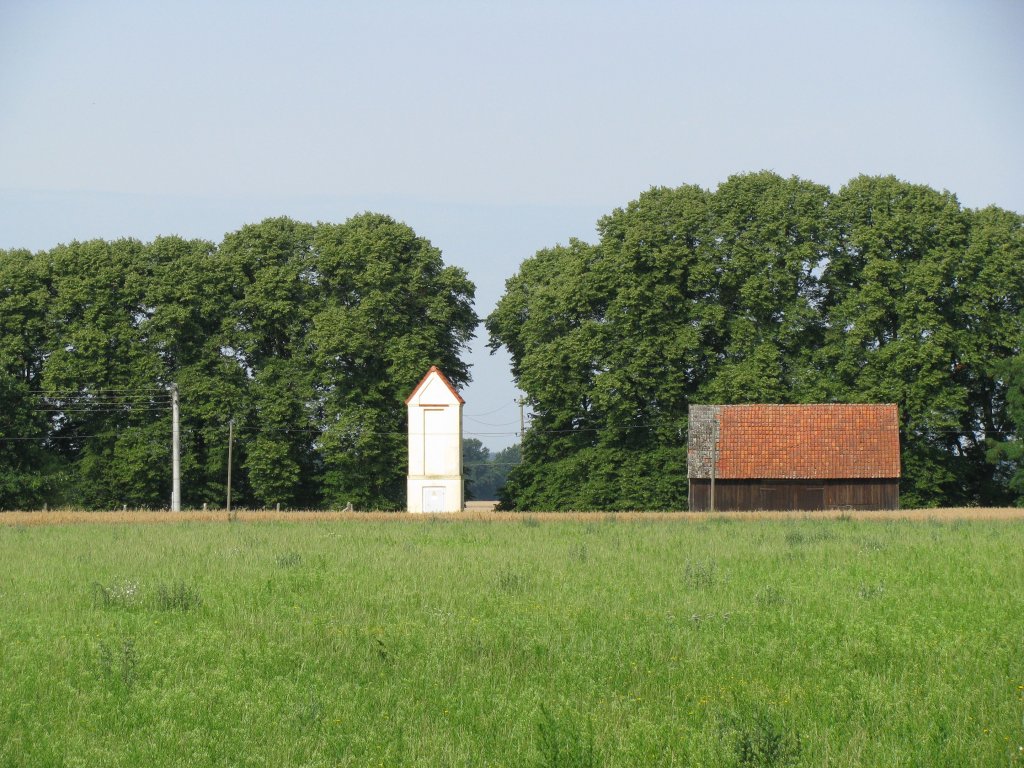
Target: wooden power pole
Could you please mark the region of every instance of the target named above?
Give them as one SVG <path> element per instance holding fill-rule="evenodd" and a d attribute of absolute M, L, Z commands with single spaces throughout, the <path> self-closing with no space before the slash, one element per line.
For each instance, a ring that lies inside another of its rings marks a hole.
<path fill-rule="evenodd" d="M 171 512 L 179 512 L 181 507 L 180 466 L 180 419 L 179 396 L 177 384 L 171 384 L 172 426 L 172 479 Z"/>
<path fill-rule="evenodd" d="M 227 470 L 227 480 L 226 507 L 229 521 L 232 519 L 231 504 L 231 489 L 232 467 L 233 422 L 233 419 L 229 419 L 228 463 Z"/>

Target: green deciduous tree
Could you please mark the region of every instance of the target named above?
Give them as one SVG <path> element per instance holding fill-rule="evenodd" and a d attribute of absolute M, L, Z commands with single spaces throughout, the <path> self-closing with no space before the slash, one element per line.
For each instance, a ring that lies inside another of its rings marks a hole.
<path fill-rule="evenodd" d="M 309 337 L 318 302 L 313 245 L 315 226 L 281 217 L 246 226 L 225 236 L 218 253 L 228 266 L 231 304 L 228 314 L 227 350 L 246 376 L 246 394 L 228 407 L 238 427 L 239 463 L 244 469 L 252 494 L 243 492 L 238 502 L 311 506 L 318 502 L 317 469 L 314 447 L 317 421 L 313 387 L 313 361 Z"/>
<path fill-rule="evenodd" d="M 1024 505 L 1024 355 L 1019 355 L 1006 361 L 997 369 L 1007 389 L 1005 398 L 1010 429 L 1007 434 L 990 440 L 987 458 L 994 467 L 994 482 L 1003 482 L 1017 505 Z"/>
<path fill-rule="evenodd" d="M 220 505 L 225 502 L 227 419 L 237 411 L 242 414 L 248 395 L 246 374 L 230 344 L 233 327 L 231 316 L 235 299 L 232 267 L 212 242 L 161 236 L 145 247 L 150 273 L 146 288 L 147 315 L 142 327 L 145 342 L 156 349 L 161 365 L 160 382 L 178 384 L 181 395 L 181 420 L 182 506 Z M 233 496 L 244 504 L 250 497 L 247 476 L 235 474 Z"/>
<path fill-rule="evenodd" d="M 305 506 L 351 502 L 363 507 L 398 507 L 404 503 L 405 431 L 403 398 L 432 363 L 441 366 L 456 384 L 468 381 L 468 369 L 461 357 L 477 323 L 472 307 L 474 287 L 462 270 L 444 265 L 439 251 L 405 225 L 379 214 L 362 214 L 343 224 L 307 224 L 280 216 L 227 234 L 221 244 L 163 236 L 146 245 L 136 240 L 73 242 L 36 255 L 18 250 L 0 254 L 0 509 L 50 500 L 99 507 L 115 505 L 166 506 L 171 480 L 169 385 L 181 388 L 183 504 L 187 506 L 224 501 L 228 419 L 234 419 L 236 435 L 232 499 L 238 504 Z"/>
<path fill-rule="evenodd" d="M 47 309 L 47 356 L 40 381 L 57 416 L 53 430 L 59 452 L 71 465 L 68 492 L 86 506 L 153 505 L 170 493 L 169 415 L 165 406 L 166 392 L 161 386 L 162 367 L 156 348 L 145 342 L 143 327 L 150 312 L 144 296 L 150 270 L 140 241 L 125 239 L 112 242 L 96 240 L 59 246 L 47 254 L 52 291 Z"/>
<path fill-rule="evenodd" d="M 824 393 L 812 356 L 821 341 L 824 323 L 819 308 L 822 296 L 818 273 L 835 253 L 836 238 L 826 213 L 832 197 L 826 187 L 795 178 L 785 179 L 767 172 L 730 177 L 710 198 L 710 236 L 700 270 L 707 277 L 703 289 L 712 300 L 717 320 L 713 345 L 714 364 L 709 366 L 697 394 L 703 402 L 797 402 L 820 399 Z"/>
<path fill-rule="evenodd" d="M 487 322 L 493 348 L 504 344 L 512 354 L 514 374 L 531 401 L 534 428 L 523 443 L 524 464 L 511 475 L 507 492 L 518 506 L 545 508 L 679 508 L 686 501 L 685 430 L 689 402 L 792 401 L 821 389 L 811 367 L 811 351 L 822 332 L 815 273 L 832 244 L 824 214 L 830 197 L 825 187 L 761 172 L 729 179 L 714 195 L 695 186 L 651 190 L 598 222 L 598 245 L 579 242 L 539 252 L 507 284 L 506 293 Z"/>
<path fill-rule="evenodd" d="M 970 227 L 969 245 L 958 260 L 954 274 L 957 313 L 958 346 L 953 364 L 953 379 L 966 393 L 966 404 L 959 427 L 965 460 L 961 483 L 970 490 L 971 500 L 981 504 L 1002 503 L 1021 491 L 1020 480 L 1012 487 L 999 467 L 983 461 L 984 438 L 999 441 L 1024 438 L 1024 400 L 1021 396 L 1022 380 L 1019 355 L 1024 347 L 1024 216 L 993 207 L 968 212 Z"/>
<path fill-rule="evenodd" d="M 352 503 L 361 507 L 395 508 L 404 504 L 407 447 L 404 399 L 431 365 L 438 365 L 456 386 L 469 381 L 468 367 L 461 356 L 478 323 L 472 307 L 474 288 L 462 269 L 444 265 L 440 251 L 405 225 L 381 214 L 364 214 L 339 225 L 319 225 L 315 240 L 321 301 L 312 321 L 311 336 L 317 398 L 322 410 L 323 434 L 321 440 L 325 498 L 332 504 Z"/>
<path fill-rule="evenodd" d="M 832 396 L 841 400 L 896 402 L 900 409 L 903 465 L 902 498 L 906 505 L 996 503 L 1005 499 L 1005 490 L 994 484 L 984 456 L 984 438 L 1002 429 L 1005 418 L 1000 387 L 993 371 L 1020 341 L 1019 306 L 1022 287 L 1018 233 L 1015 258 L 1011 232 L 1014 215 L 992 210 L 973 212 L 963 210 L 954 195 L 890 178 L 858 177 L 838 192 L 831 210 L 843 242 L 823 274 L 829 331 L 822 353 L 821 371 L 829 375 Z"/>
<path fill-rule="evenodd" d="M 858 177 L 834 194 L 819 184 L 763 172 L 732 177 L 711 193 L 693 186 L 651 190 L 599 221 L 596 245 L 578 241 L 537 252 L 506 284 L 506 292 L 487 322 L 492 347 L 505 346 L 512 355 L 513 375 L 530 400 L 535 425 L 523 443 L 523 465 L 513 472 L 506 489 L 507 502 L 521 508 L 659 508 L 685 505 L 685 421 L 689 403 L 788 402 L 895 402 L 899 405 L 903 451 L 903 499 L 905 504 L 992 503 L 1005 499 L 1008 490 L 985 460 L 984 439 L 1007 431 L 1005 384 L 997 373 L 1001 361 L 1020 351 L 1022 278 L 1021 216 L 996 209 L 965 211 L 952 194 L 886 177 Z"/>
<path fill-rule="evenodd" d="M 717 318 L 709 303 L 686 301 L 690 282 L 700 283 L 702 275 L 692 273 L 707 233 L 707 194 L 694 186 L 677 190 L 651 190 L 626 209 L 616 211 L 598 223 L 602 241 L 596 246 L 577 241 L 537 253 L 506 284 L 506 293 L 487 321 L 492 347 L 506 345 L 512 354 L 513 373 L 528 398 L 534 418 L 523 443 L 524 463 L 511 473 L 506 495 L 519 506 L 534 508 L 669 506 L 685 498 L 678 493 L 685 480 L 681 431 L 685 417 L 685 394 L 694 387 L 706 362 L 706 334 Z M 676 457 L 662 462 L 671 479 L 654 487 L 651 475 L 637 475 L 630 467 L 632 455 L 646 455 L 651 449 Z"/>
<path fill-rule="evenodd" d="M 41 372 L 46 354 L 46 334 L 45 309 L 48 299 L 47 278 L 44 260 L 24 250 L 0 251 L 0 509 L 31 508 L 43 503 L 48 491 L 58 478 L 59 464 L 46 449 L 50 415 L 39 407 L 40 398 L 34 393 L 40 386 Z"/>

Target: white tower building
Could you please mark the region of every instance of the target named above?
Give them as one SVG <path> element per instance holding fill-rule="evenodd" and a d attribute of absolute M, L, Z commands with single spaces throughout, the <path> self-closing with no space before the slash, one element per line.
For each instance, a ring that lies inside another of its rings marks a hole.
<path fill-rule="evenodd" d="M 437 366 L 432 366 L 406 400 L 408 411 L 408 443 L 409 465 L 407 484 L 407 508 L 409 512 L 457 512 L 463 509 L 462 420 L 463 399 Z"/>

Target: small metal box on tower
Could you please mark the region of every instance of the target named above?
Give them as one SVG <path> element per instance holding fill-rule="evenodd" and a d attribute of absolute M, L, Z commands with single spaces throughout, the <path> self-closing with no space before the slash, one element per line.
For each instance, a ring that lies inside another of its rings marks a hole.
<path fill-rule="evenodd" d="M 463 509 L 462 420 L 463 399 L 437 366 L 433 365 L 406 400 L 408 411 L 408 443 L 409 465 L 407 484 L 407 508 L 409 512 L 425 513 L 457 512 Z"/>

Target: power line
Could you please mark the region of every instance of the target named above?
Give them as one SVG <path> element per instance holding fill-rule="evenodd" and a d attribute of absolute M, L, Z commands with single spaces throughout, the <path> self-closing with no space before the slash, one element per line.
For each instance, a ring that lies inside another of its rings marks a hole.
<path fill-rule="evenodd" d="M 111 435 L 86 435 L 66 436 L 49 435 L 37 437 L 10 437 L 0 436 L 0 441 L 26 441 L 73 440 L 80 440 L 107 437 L 111 437 Z"/>
<path fill-rule="evenodd" d="M 21 393 L 44 397 L 165 397 L 171 397 L 170 392 L 163 388 L 148 388 L 144 389 L 104 390 L 77 389 L 59 390 L 27 390 Z"/>
<path fill-rule="evenodd" d="M 139 404 L 101 405 L 93 407 L 38 407 L 25 410 L 32 413 L 59 413 L 78 414 L 101 413 L 121 413 L 147 411 L 162 411 L 170 408 L 170 404 L 155 404 L 137 403 Z"/>
<path fill-rule="evenodd" d="M 66 393 L 23 393 L 42 400 L 79 400 L 102 401 L 115 401 L 170 398 L 163 392 L 113 393 L 79 392 L 68 392 Z"/>
<path fill-rule="evenodd" d="M 512 404 L 507 403 L 493 410 L 481 413 L 471 414 L 462 414 L 467 418 L 471 418 L 479 416 L 486 416 L 491 415 L 500 411 L 504 410 L 512 405 Z"/>
<path fill-rule="evenodd" d="M 155 406 L 169 406 L 171 401 L 158 398 L 122 400 L 64 400 L 62 405 L 61 401 L 42 402 L 26 406 L 26 410 L 81 410 L 93 408 L 113 408 Z"/>
<path fill-rule="evenodd" d="M 484 425 L 485 426 L 494 426 L 492 427 L 513 425 L 518 423 L 518 420 L 508 421 L 509 422 L 495 423 L 485 422 L 474 418 L 469 416 L 465 416 L 465 418 L 475 422 L 475 423 Z"/>

